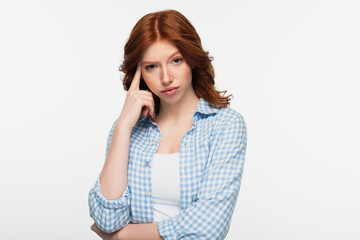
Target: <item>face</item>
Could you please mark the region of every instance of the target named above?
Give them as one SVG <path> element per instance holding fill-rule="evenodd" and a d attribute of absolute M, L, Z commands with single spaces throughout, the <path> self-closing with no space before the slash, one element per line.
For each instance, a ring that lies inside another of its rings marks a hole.
<path fill-rule="evenodd" d="M 175 45 L 170 40 L 161 40 L 154 43 L 147 48 L 146 48 L 140 61 L 142 69 L 142 76 L 145 82 L 151 91 L 160 98 L 161 102 L 173 103 L 193 94 L 194 92 L 192 85 L 192 75 L 191 68 L 187 63 Z M 166 89 L 176 87 L 176 89 L 171 91 L 165 91 Z"/>

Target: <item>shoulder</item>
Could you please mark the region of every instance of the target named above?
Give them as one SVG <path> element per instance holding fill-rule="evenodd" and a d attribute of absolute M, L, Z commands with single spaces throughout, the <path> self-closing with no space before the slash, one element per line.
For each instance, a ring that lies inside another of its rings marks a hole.
<path fill-rule="evenodd" d="M 212 129 L 210 138 L 211 142 L 225 142 L 238 141 L 242 141 L 246 140 L 247 129 L 245 119 L 241 113 L 228 106 L 226 107 L 221 107 L 217 113 L 212 117 L 211 124 Z"/>
<path fill-rule="evenodd" d="M 214 117 L 214 125 L 218 127 L 219 128 L 227 128 L 231 127 L 242 128 L 246 128 L 246 124 L 244 116 L 241 113 L 234 109 L 229 106 L 225 107 L 221 107 L 218 112 Z"/>
<path fill-rule="evenodd" d="M 232 122 L 237 121 L 245 123 L 245 120 L 242 114 L 236 110 L 229 106 L 221 108 L 219 112 L 220 116 L 219 117 L 230 119 L 231 119 L 234 121 Z"/>

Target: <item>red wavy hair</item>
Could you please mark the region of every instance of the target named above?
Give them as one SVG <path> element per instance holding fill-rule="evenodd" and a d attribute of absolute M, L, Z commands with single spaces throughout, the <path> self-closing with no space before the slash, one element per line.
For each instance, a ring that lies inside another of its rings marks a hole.
<path fill-rule="evenodd" d="M 195 94 L 200 98 L 202 98 L 215 105 L 220 106 L 228 106 L 230 103 L 230 96 L 224 96 L 227 91 L 217 91 L 215 88 L 215 73 L 212 65 L 213 57 L 209 56 L 209 52 L 203 50 L 200 38 L 195 29 L 187 18 L 177 11 L 171 9 L 150 13 L 144 16 L 136 23 L 124 48 L 124 62 L 120 65 L 119 70 L 124 73 L 123 82 L 124 90 L 128 91 L 136 71 L 136 67 L 142 56 L 143 50 L 156 41 L 165 39 L 172 41 L 179 50 L 187 63 L 193 67 L 192 72 L 192 84 Z M 156 112 L 156 116 L 160 109 L 160 99 L 153 93 Z M 144 90 L 149 89 L 143 79 L 140 80 L 140 89 Z"/>

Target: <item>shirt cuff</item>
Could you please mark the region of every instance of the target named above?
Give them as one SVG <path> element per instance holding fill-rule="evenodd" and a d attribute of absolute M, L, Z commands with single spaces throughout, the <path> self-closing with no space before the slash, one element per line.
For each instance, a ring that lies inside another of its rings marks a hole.
<path fill-rule="evenodd" d="M 172 218 L 167 218 L 169 219 L 161 220 L 161 221 L 157 223 L 158 231 L 161 237 L 162 237 L 166 240 L 176 240 L 176 238 L 173 225 Z"/>
<path fill-rule="evenodd" d="M 100 185 L 100 175 L 99 175 L 95 184 L 94 189 L 95 196 L 98 202 L 104 207 L 110 209 L 118 209 L 128 207 L 130 204 L 130 198 L 131 196 L 129 190 L 128 185 L 127 185 L 125 190 L 121 197 L 118 197 L 120 198 L 113 200 L 107 200 L 101 192 Z"/>

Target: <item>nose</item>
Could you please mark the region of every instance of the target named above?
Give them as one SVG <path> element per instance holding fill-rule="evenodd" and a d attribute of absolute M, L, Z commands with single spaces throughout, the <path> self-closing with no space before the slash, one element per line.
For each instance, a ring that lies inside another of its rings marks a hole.
<path fill-rule="evenodd" d="M 171 73 L 171 70 L 167 67 L 169 66 L 164 66 L 163 68 L 162 66 L 161 76 L 160 78 L 163 85 L 166 86 L 170 83 L 173 82 L 173 77 Z"/>

